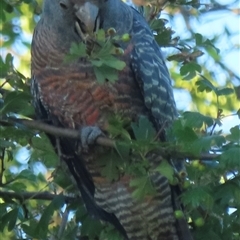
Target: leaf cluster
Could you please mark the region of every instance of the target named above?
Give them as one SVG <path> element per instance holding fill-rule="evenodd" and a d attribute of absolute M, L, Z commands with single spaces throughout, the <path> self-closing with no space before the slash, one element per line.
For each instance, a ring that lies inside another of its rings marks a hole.
<path fill-rule="evenodd" d="M 129 41 L 131 37 L 126 35 L 121 36 L 115 35 L 116 31 L 111 27 L 106 33 L 103 29 L 99 29 L 93 36 L 87 36 L 85 41 L 81 42 L 80 44 L 74 43 L 72 45 L 69 53 L 65 58 L 65 63 L 80 58 L 86 58 L 92 64 L 95 75 L 97 79 L 100 83 L 104 83 L 106 81 L 115 82 L 118 78 L 118 71 L 123 70 L 126 65 L 126 63 L 118 58 L 120 56 L 124 54 L 124 49 L 120 48 L 118 43 L 121 39 L 121 41 Z"/>

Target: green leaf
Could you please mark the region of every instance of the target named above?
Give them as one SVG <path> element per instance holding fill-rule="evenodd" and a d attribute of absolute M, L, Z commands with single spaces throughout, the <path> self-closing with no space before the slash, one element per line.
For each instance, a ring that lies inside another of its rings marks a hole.
<path fill-rule="evenodd" d="M 3 7 L 4 10 L 9 13 L 12 13 L 14 9 L 12 6 L 4 1 L 2 1 L 1 4 L 1 9 Z"/>
<path fill-rule="evenodd" d="M 127 141 L 131 140 L 131 137 L 127 129 L 129 129 L 130 122 L 129 119 L 123 118 L 123 117 L 119 115 L 115 115 L 110 117 L 109 116 L 108 123 L 107 131 L 111 136 L 113 138 L 120 137 L 120 139 L 123 139 Z"/>
<path fill-rule="evenodd" d="M 221 147 L 226 141 L 224 137 L 220 135 L 215 135 L 211 136 L 204 136 L 194 141 L 191 145 L 191 151 L 198 154 L 204 151 L 208 151 L 209 150 L 214 146 Z"/>
<path fill-rule="evenodd" d="M 126 64 L 124 61 L 119 60 L 113 56 L 109 55 L 109 56 L 102 58 L 101 59 L 102 62 L 106 65 L 114 69 L 119 70 L 123 70 L 125 68 Z"/>
<path fill-rule="evenodd" d="M 93 68 L 98 82 L 101 83 L 105 83 L 103 82 L 109 81 L 113 83 L 118 79 L 118 72 L 116 70 L 105 65 L 104 65 L 100 67 L 98 67 L 94 66 Z"/>
<path fill-rule="evenodd" d="M 111 159 L 113 158 L 109 159 L 108 160 L 108 161 L 105 167 L 102 169 L 101 174 L 103 176 L 107 177 L 110 181 L 115 180 L 117 180 L 119 177 L 119 175 L 117 167 L 118 165 L 116 163 L 116 159 Z"/>
<path fill-rule="evenodd" d="M 76 221 L 77 223 L 81 223 L 81 236 L 88 236 L 90 240 L 91 239 L 95 239 L 95 237 L 100 235 L 101 231 L 103 230 L 103 226 L 99 220 L 95 219 L 94 219 L 90 216 L 88 214 L 85 207 L 83 205 L 79 205 L 78 203 L 76 214 L 75 213 Z M 94 228 L 94 232 L 93 230 Z"/>
<path fill-rule="evenodd" d="M 131 143 L 129 142 L 122 142 L 116 141 L 116 149 L 120 157 L 124 160 L 128 159 L 131 148 L 130 149 Z"/>
<path fill-rule="evenodd" d="M 77 205 L 77 209 L 75 215 L 76 221 L 77 223 L 81 223 L 87 216 L 87 211 L 84 205 Z"/>
<path fill-rule="evenodd" d="M 10 203 L 6 203 L 2 202 L 0 204 L 0 223 L 1 221 L 2 216 L 6 214 L 7 213 L 7 209 L 9 208 Z M 0 228 L 1 230 L 1 226 L 0 224 Z"/>
<path fill-rule="evenodd" d="M 150 26 L 153 31 L 158 31 L 156 32 L 162 31 L 164 30 L 165 24 L 165 19 L 153 19 L 153 20 L 150 24 Z"/>
<path fill-rule="evenodd" d="M 20 192 L 26 190 L 27 187 L 26 184 L 22 183 L 24 182 L 18 182 L 15 181 L 11 182 L 11 183 L 7 185 L 7 188 L 16 192 Z"/>
<path fill-rule="evenodd" d="M 86 45 L 82 42 L 80 44 L 74 43 L 73 42 L 70 48 L 69 52 L 64 58 L 64 63 L 67 63 L 73 61 L 82 57 L 87 57 L 86 49 Z"/>
<path fill-rule="evenodd" d="M 235 202 L 237 200 L 235 199 L 234 198 L 235 192 L 238 191 L 239 191 L 239 183 L 238 185 L 233 182 L 234 181 L 228 180 L 223 184 L 216 186 L 214 190 L 215 194 L 214 193 L 214 198 L 219 201 L 220 201 L 220 205 L 221 204 L 224 206 L 228 205 L 231 200 L 232 202 L 233 198 Z"/>
<path fill-rule="evenodd" d="M 41 157 L 41 159 L 44 164 L 47 168 L 50 168 L 55 167 L 59 160 L 59 156 L 54 152 L 45 152 L 40 155 Z M 36 159 L 37 158 L 33 159 L 36 160 Z"/>
<path fill-rule="evenodd" d="M 238 147 L 233 147 L 223 152 L 220 158 L 220 165 L 222 168 L 226 168 L 240 169 L 240 163 L 239 159 L 240 155 L 240 148 Z"/>
<path fill-rule="evenodd" d="M 119 231 L 117 231 L 115 227 L 111 225 L 107 226 L 104 230 L 105 231 L 101 231 L 100 238 L 100 239 L 104 239 L 119 240 L 123 240 L 123 236 L 121 235 Z"/>
<path fill-rule="evenodd" d="M 173 181 L 174 171 L 172 166 L 165 160 L 163 160 L 159 166 L 154 170 L 158 171 L 161 175 L 165 176 L 171 183 Z"/>
<path fill-rule="evenodd" d="M 9 66 L 13 66 L 13 57 L 9 52 L 6 56 L 5 61 L 5 63 Z"/>
<path fill-rule="evenodd" d="M 216 91 L 215 91 L 218 96 L 226 95 L 224 96 L 229 95 L 234 93 L 234 89 L 230 88 L 224 88 L 220 89 L 216 88 Z"/>
<path fill-rule="evenodd" d="M 204 78 L 205 79 L 198 80 L 196 83 L 198 91 L 201 92 L 205 91 L 208 92 L 214 91 L 215 93 L 216 89 L 213 85 L 208 79 Z"/>
<path fill-rule="evenodd" d="M 230 133 L 232 134 L 226 136 L 226 139 L 230 141 L 235 142 L 239 144 L 240 144 L 240 128 L 238 125 L 230 129 Z"/>
<path fill-rule="evenodd" d="M 33 172 L 27 169 L 26 169 L 22 171 L 16 176 L 15 180 L 16 178 L 16 180 L 19 179 L 26 179 L 33 182 L 36 182 L 37 178 L 36 175 L 33 174 Z"/>
<path fill-rule="evenodd" d="M 43 135 L 42 134 L 39 138 L 39 136 L 35 136 L 31 139 L 32 147 L 36 149 L 43 150 L 44 152 L 48 152 L 49 150 L 49 152 L 54 153 L 54 150 L 47 137 Z"/>
<path fill-rule="evenodd" d="M 152 141 L 156 135 L 156 133 L 155 129 L 154 129 L 152 124 L 147 117 L 143 116 L 142 115 L 139 119 L 138 125 L 137 123 L 132 123 L 131 126 L 133 130 L 135 136 L 137 140 L 145 140 Z"/>
<path fill-rule="evenodd" d="M 236 114 L 237 114 L 237 115 L 240 120 L 240 108 L 239 108 Z"/>
<path fill-rule="evenodd" d="M 189 127 L 185 126 L 185 121 L 181 120 L 183 119 L 177 119 L 173 124 L 173 131 L 175 138 L 176 138 L 181 142 L 185 142 L 187 143 L 192 142 L 198 138 L 197 134 Z M 187 146 L 187 144 L 185 144 L 183 145 Z"/>
<path fill-rule="evenodd" d="M 8 212 L 2 216 L 1 221 L 1 226 L 0 228 L 2 232 L 4 228 L 4 227 L 8 226 L 8 231 L 12 231 L 15 226 L 18 219 L 20 209 L 21 208 L 17 207 L 13 209 Z"/>
<path fill-rule="evenodd" d="M 213 204 L 214 203 L 213 198 L 209 192 L 208 191 L 206 187 L 199 186 L 196 188 L 192 188 L 187 191 L 183 193 L 181 198 L 184 204 L 186 205 L 190 204 L 191 208 L 196 208 L 200 206 L 203 207 L 203 206 L 207 208 L 208 209 L 212 208 Z"/>
<path fill-rule="evenodd" d="M 56 171 L 56 175 L 54 177 L 54 183 L 55 183 L 61 187 L 62 188 L 66 190 L 66 188 L 69 192 L 73 187 L 73 184 L 70 178 L 67 177 L 66 172 L 65 170 L 65 173 L 63 169 L 59 169 Z"/>
<path fill-rule="evenodd" d="M 99 68 L 103 65 L 103 62 L 101 60 L 97 59 L 98 60 L 90 60 L 92 65 Z"/>
<path fill-rule="evenodd" d="M 9 220 L 8 227 L 8 231 L 10 231 L 15 227 L 18 217 L 18 212 L 19 212 L 18 208 L 17 208 L 13 209 L 13 210 L 9 212 Z"/>
<path fill-rule="evenodd" d="M 2 139 L 0 139 L 0 144 L 1 148 L 9 148 L 10 147 L 15 148 L 15 144 L 12 142 Z M 0 129 L 1 133 L 2 133 L 2 132 Z"/>
<path fill-rule="evenodd" d="M 180 73 L 183 77 L 184 76 L 183 80 L 189 80 L 195 77 L 196 76 L 196 72 L 202 73 L 201 72 L 201 66 L 198 64 L 194 62 L 189 62 L 191 63 L 187 63 L 183 65 L 180 69 Z"/>
<path fill-rule="evenodd" d="M 149 176 L 143 176 L 141 177 L 135 178 L 132 180 L 130 182 L 129 186 L 134 188 L 135 189 L 132 194 L 133 197 L 137 199 L 142 199 L 147 196 L 152 196 L 157 193 L 153 185 L 152 181 L 151 181 Z"/>
<path fill-rule="evenodd" d="M 172 38 L 173 32 L 170 28 L 165 28 L 165 27 L 161 29 L 160 28 L 157 34 L 157 35 L 154 36 L 156 41 L 159 44 L 157 45 L 164 46 L 168 46 Z"/>
<path fill-rule="evenodd" d="M 108 154 L 101 157 L 101 158 L 98 162 L 99 165 L 102 166 L 101 175 L 105 177 L 111 181 L 113 180 L 117 180 L 119 177 L 119 168 L 123 163 L 122 157 L 121 159 L 120 156 L 116 154 L 114 150 L 113 150 L 109 153 L 108 151 Z"/>
<path fill-rule="evenodd" d="M 29 93 L 17 91 L 15 91 L 7 94 L 6 98 L 4 100 L 4 104 L 2 109 L 0 109 L 0 114 L 6 114 L 10 112 L 12 113 L 16 113 L 21 114 L 26 116 L 35 114 L 34 113 L 34 111 L 33 107 L 30 102 L 31 102 L 31 96 Z"/>
<path fill-rule="evenodd" d="M 104 29 L 99 29 L 96 33 L 96 37 L 97 41 L 105 42 L 106 38 Z"/>
<path fill-rule="evenodd" d="M 201 46 L 203 42 L 203 36 L 201 34 L 197 33 L 196 32 L 195 37 L 196 45 L 200 45 Z"/>
<path fill-rule="evenodd" d="M 12 70 L 13 60 L 13 56 L 9 53 L 8 53 L 5 58 L 5 62 L 4 63 L 2 56 L 0 59 L 0 78 L 4 78 L 7 77 L 7 73 L 11 70 Z"/>
<path fill-rule="evenodd" d="M 30 225 L 25 224 L 21 224 L 21 226 L 23 230 L 27 235 L 32 237 L 36 239 L 39 239 L 39 236 L 35 233 L 35 229 L 37 224 L 37 221 L 33 220 L 31 220 L 29 224 Z"/>
<path fill-rule="evenodd" d="M 214 122 L 212 118 L 207 116 L 205 116 L 198 112 L 192 112 L 186 111 L 188 112 L 184 112 L 183 115 L 184 120 L 183 121 L 184 126 L 187 126 L 193 128 L 200 128 L 205 124 L 209 127 L 213 125 Z"/>
<path fill-rule="evenodd" d="M 55 210 L 57 210 L 61 208 L 65 202 L 64 196 L 61 194 L 57 196 L 52 200 L 52 201 L 45 209 L 42 215 L 40 220 L 37 225 L 35 229 L 35 234 L 37 234 L 39 236 L 44 239 L 47 239 L 47 235 L 49 222 Z"/>
<path fill-rule="evenodd" d="M 86 46 L 82 41 L 80 44 L 74 43 L 73 42 L 70 48 L 70 54 L 74 55 L 75 56 L 81 57 L 85 57 L 87 56 L 86 51 Z"/>
<path fill-rule="evenodd" d="M 81 231 L 81 235 L 86 236 L 87 236 L 91 239 L 93 239 L 98 236 L 103 228 L 103 227 L 99 220 L 91 218 L 92 217 L 86 217 L 82 222 Z M 94 228 L 94 232 L 93 230 Z"/>
<path fill-rule="evenodd" d="M 209 46 L 213 48 L 216 52 L 218 55 L 220 53 L 220 49 L 216 47 L 215 46 L 212 42 L 212 41 L 208 39 L 204 42 L 204 46 Z"/>

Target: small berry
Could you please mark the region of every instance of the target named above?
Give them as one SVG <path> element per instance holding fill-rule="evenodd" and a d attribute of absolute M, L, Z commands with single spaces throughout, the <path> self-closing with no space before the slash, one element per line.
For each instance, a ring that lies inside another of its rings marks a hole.
<path fill-rule="evenodd" d="M 179 210 L 177 210 L 173 213 L 175 214 L 175 218 L 178 219 L 185 217 L 184 216 L 184 215 L 183 211 Z"/>
<path fill-rule="evenodd" d="M 122 35 L 121 40 L 124 42 L 128 42 L 131 38 L 131 36 L 127 33 L 126 33 Z"/>
<path fill-rule="evenodd" d="M 198 217 L 200 218 L 197 218 L 194 222 L 197 227 L 202 227 L 205 223 L 204 219 L 202 217 Z"/>
<path fill-rule="evenodd" d="M 191 180 L 185 180 L 183 183 L 183 189 L 185 189 L 189 188 L 191 184 L 190 181 Z"/>
<path fill-rule="evenodd" d="M 200 163 L 198 167 L 199 170 L 202 171 L 206 169 L 205 165 Z"/>
<path fill-rule="evenodd" d="M 191 164 L 194 168 L 198 168 L 200 164 L 199 160 L 195 160 L 194 161 L 193 160 Z"/>

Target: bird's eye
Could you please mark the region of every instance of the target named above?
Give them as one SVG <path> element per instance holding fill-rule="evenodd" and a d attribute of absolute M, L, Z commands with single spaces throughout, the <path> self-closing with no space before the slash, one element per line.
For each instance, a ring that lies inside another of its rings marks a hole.
<path fill-rule="evenodd" d="M 68 6 L 65 0 L 61 0 L 63 1 L 59 1 L 61 2 L 59 3 L 61 7 L 61 8 L 66 9 L 68 9 Z"/>

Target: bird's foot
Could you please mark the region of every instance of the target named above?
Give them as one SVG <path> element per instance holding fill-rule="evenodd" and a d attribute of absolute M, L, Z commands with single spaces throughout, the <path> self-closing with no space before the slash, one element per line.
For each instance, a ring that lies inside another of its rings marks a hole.
<path fill-rule="evenodd" d="M 100 136 L 104 136 L 104 135 L 100 128 L 95 126 L 85 126 L 80 129 L 80 134 L 81 146 L 83 151 L 86 152 L 88 151 L 88 146 L 95 143 L 96 139 Z"/>

